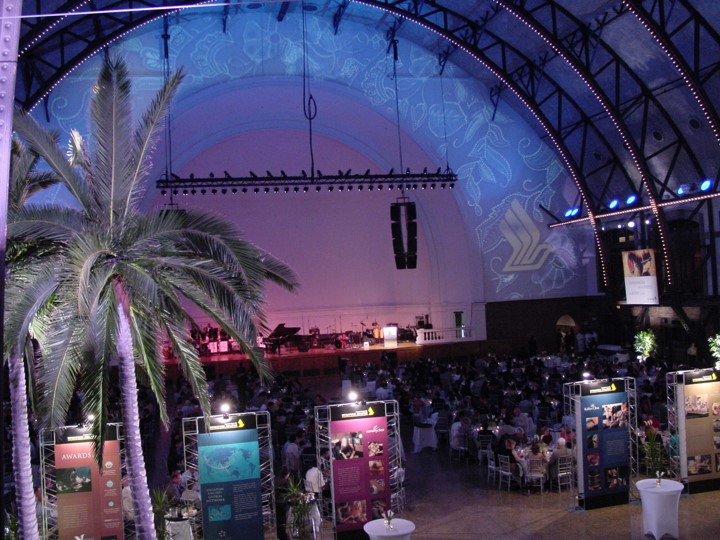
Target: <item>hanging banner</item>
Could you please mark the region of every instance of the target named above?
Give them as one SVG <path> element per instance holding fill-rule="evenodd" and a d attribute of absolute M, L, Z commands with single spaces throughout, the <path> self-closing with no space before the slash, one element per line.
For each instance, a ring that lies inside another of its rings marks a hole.
<path fill-rule="evenodd" d="M 584 508 L 589 509 L 625 503 L 629 502 L 630 454 L 629 440 L 630 428 L 627 392 L 624 379 L 614 379 L 585 382 L 581 386 L 580 413 L 577 442 L 577 453 L 579 480 L 581 484 L 579 491 L 584 492 Z"/>
<path fill-rule="evenodd" d="M 655 251 L 651 249 L 646 249 L 642 250 L 638 250 L 622 252 L 623 267 L 626 296 L 626 303 L 633 305 L 655 305 L 659 304 L 657 279 L 656 270 L 656 260 Z"/>
<path fill-rule="evenodd" d="M 390 473 L 388 463 L 388 436 L 386 410 L 384 402 L 373 402 L 366 404 L 348 404 L 331 408 L 330 436 L 332 447 L 332 487 L 335 504 L 335 520 L 338 533 L 361 529 L 365 523 L 373 519 L 381 519 L 383 513 L 390 508 Z"/>
<path fill-rule="evenodd" d="M 203 511 L 203 529 L 205 538 L 260 540 L 264 539 L 260 475 L 260 460 L 256 415 L 248 414 L 209 417 L 208 424 L 202 421 L 198 424 L 202 432 L 198 434 L 198 465 Z"/>
<path fill-rule="evenodd" d="M 684 439 L 684 443 L 681 447 L 681 466 L 687 472 L 683 476 L 695 487 L 694 491 L 714 489 L 720 489 L 720 372 L 710 368 L 708 369 L 684 372 L 684 386 L 683 390 L 684 414 L 683 422 L 679 422 L 680 432 Z"/>
<path fill-rule="evenodd" d="M 87 427 L 67 427 L 56 430 L 57 441 L 54 447 L 56 488 L 57 492 L 57 526 L 60 540 L 94 539 L 111 540 L 122 540 L 123 534 L 122 497 L 120 451 L 119 443 L 114 430 L 104 444 L 102 470 L 98 466 L 95 460 L 92 447 L 94 438 Z"/>

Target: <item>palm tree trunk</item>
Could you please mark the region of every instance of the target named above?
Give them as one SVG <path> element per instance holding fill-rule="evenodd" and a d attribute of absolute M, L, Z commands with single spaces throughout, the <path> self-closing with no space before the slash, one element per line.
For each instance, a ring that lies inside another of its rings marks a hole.
<path fill-rule="evenodd" d="M 13 352 L 8 360 L 12 423 L 12 455 L 17 507 L 20 530 L 20 538 L 31 540 L 40 540 L 36 510 L 36 504 L 33 486 L 30 449 L 31 445 L 28 422 L 28 407 L 25 368 L 22 356 Z"/>
<path fill-rule="evenodd" d="M 156 540 L 156 534 L 144 459 L 141 442 L 136 375 L 131 333 L 128 317 L 124 307 L 121 301 L 118 305 L 118 317 L 117 344 L 119 361 L 123 420 L 125 429 L 125 442 L 127 465 L 127 469 L 133 502 L 137 537 L 144 540 Z"/>

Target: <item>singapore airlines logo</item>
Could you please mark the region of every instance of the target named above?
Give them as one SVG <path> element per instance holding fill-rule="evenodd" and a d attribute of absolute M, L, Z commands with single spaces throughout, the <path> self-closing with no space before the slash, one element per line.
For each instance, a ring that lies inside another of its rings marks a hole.
<path fill-rule="evenodd" d="M 503 272 L 530 271 L 538 269 L 543 265 L 550 253 L 552 248 L 549 244 L 540 242 L 540 233 L 530 217 L 516 200 L 513 200 L 499 226 L 501 232 L 512 248 L 512 253 L 505 265 Z"/>

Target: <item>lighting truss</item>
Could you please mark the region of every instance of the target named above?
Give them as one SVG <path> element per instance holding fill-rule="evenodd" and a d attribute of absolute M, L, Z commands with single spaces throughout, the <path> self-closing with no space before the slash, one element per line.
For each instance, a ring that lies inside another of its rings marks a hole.
<path fill-rule="evenodd" d="M 325 175 L 319 170 L 313 177 L 304 173 L 297 176 L 289 176 L 282 172 L 276 177 L 268 171 L 264 177 L 251 173 L 245 177 L 235 177 L 226 172 L 221 176 L 215 176 L 213 172 L 206 178 L 197 178 L 191 174 L 187 179 L 174 174 L 156 181 L 156 188 L 161 190 L 162 194 L 187 195 L 254 193 L 278 193 L 344 190 L 368 191 L 388 189 L 413 190 L 453 189 L 457 180 L 457 175 L 450 170 L 437 169 L 437 172 L 429 172 L 413 173 L 408 170 L 404 173 L 396 173 L 392 170 L 386 174 L 352 174 L 351 170 L 344 172 L 339 170 L 337 175 Z"/>

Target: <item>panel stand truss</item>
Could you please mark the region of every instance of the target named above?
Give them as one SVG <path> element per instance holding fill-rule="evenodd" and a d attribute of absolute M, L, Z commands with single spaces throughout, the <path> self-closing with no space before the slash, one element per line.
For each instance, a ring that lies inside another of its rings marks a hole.
<path fill-rule="evenodd" d="M 405 506 L 405 494 L 404 481 L 405 471 L 403 464 L 404 453 L 400 433 L 400 409 L 397 401 L 393 400 L 367 402 L 368 407 L 378 402 L 384 404 L 386 412 L 386 418 L 388 430 L 388 465 L 390 473 L 390 484 L 391 506 L 392 511 L 397 514 L 401 513 Z M 315 418 L 317 437 L 317 457 L 319 465 L 327 466 L 330 473 L 331 485 L 334 485 L 333 470 L 330 463 L 321 459 L 320 453 L 323 448 L 328 448 L 332 457 L 332 446 L 330 426 L 331 422 L 331 411 L 333 407 L 342 407 L 348 405 L 344 403 L 315 407 Z M 333 496 L 331 501 L 333 533 L 337 536 L 337 513 Z"/>
<path fill-rule="evenodd" d="M 39 434 L 40 466 L 41 483 L 43 500 L 46 501 L 45 508 L 56 508 L 57 500 L 57 490 L 55 468 L 55 446 L 58 440 L 57 430 L 51 429 L 42 429 Z M 58 540 L 60 532 L 57 525 L 57 520 L 50 517 L 47 511 L 43 511 L 39 519 L 39 526 L 44 540 Z M 119 423 L 107 424 L 106 429 L 108 434 L 115 433 L 115 439 L 119 441 L 121 472 L 121 479 L 125 478 L 127 473 L 126 468 L 125 450 L 123 426 Z M 134 524 L 125 523 L 125 538 L 134 538 Z"/>
<path fill-rule="evenodd" d="M 255 416 L 258 435 L 260 466 L 260 480 L 263 523 L 266 538 L 275 538 L 277 520 L 275 510 L 274 474 L 273 463 L 273 451 L 271 437 L 270 415 L 266 410 L 256 412 L 245 412 L 234 415 L 243 417 L 250 416 Z M 198 435 L 203 432 L 200 424 L 205 417 L 183 418 L 183 438 L 185 470 L 189 473 L 186 482 L 186 487 L 199 492 L 198 443 Z M 224 415 L 218 415 L 213 418 L 222 418 Z M 200 521 L 197 526 L 203 526 Z"/>

